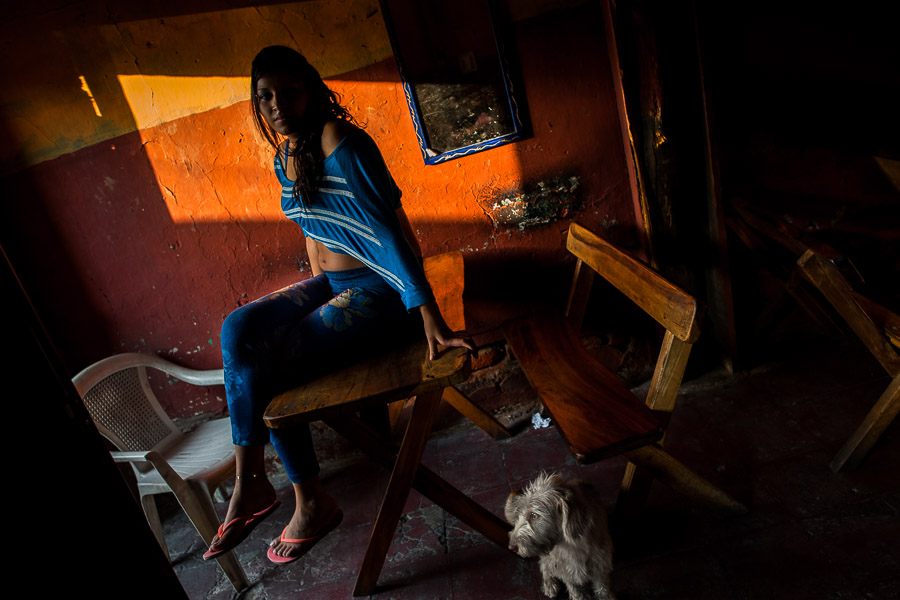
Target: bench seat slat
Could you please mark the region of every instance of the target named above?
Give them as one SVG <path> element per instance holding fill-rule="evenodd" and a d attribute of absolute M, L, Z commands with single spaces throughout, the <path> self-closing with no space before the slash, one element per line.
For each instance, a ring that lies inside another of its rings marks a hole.
<path fill-rule="evenodd" d="M 662 437 L 662 429 L 651 410 L 634 395 L 619 377 L 610 371 L 586 351 L 565 319 L 560 316 L 538 316 L 513 321 L 504 326 L 504 334 L 530 384 L 537 392 L 579 462 L 587 463 L 617 455 L 658 440 Z"/>

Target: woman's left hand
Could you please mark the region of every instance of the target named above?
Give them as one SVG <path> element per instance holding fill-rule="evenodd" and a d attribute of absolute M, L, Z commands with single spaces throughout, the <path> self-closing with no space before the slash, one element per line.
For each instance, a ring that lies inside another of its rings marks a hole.
<path fill-rule="evenodd" d="M 448 327 L 441 314 L 436 302 L 432 301 L 419 307 L 423 320 L 424 328 L 429 350 L 429 359 L 434 360 L 439 356 L 438 346 L 451 347 L 465 347 L 472 351 L 476 349 L 471 337 L 465 331 L 455 332 Z"/>

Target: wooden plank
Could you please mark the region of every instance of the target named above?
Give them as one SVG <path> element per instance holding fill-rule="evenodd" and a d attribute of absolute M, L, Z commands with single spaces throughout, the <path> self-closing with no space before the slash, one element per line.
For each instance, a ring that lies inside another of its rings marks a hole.
<path fill-rule="evenodd" d="M 619 250 L 595 234 L 576 223 L 571 223 L 566 248 L 590 267 L 644 310 L 649 315 L 683 341 L 694 342 L 700 334 L 697 320 L 697 304 L 694 298 L 639 261 Z"/>
<path fill-rule="evenodd" d="M 606 41 L 615 95 L 624 156 L 629 182 L 636 224 L 641 230 L 640 242 L 642 252 L 651 264 L 656 265 L 651 222 L 639 162 L 635 159 L 636 152 L 631 132 L 618 49 L 613 0 L 602 0 Z"/>
<path fill-rule="evenodd" d="M 418 396 L 413 407 L 411 417 L 392 472 L 391 478 L 385 493 L 358 576 L 353 596 L 369 595 L 373 592 L 410 489 L 417 469 L 440 402 L 442 389 L 434 389 Z"/>
<path fill-rule="evenodd" d="M 649 445 L 630 452 L 625 455 L 627 459 L 645 469 L 676 492 L 688 498 L 693 502 L 725 516 L 747 514 L 747 508 L 717 487 L 691 470 L 655 445 Z"/>
<path fill-rule="evenodd" d="M 494 439 L 497 440 L 509 439 L 512 435 L 509 430 L 489 414 L 472 402 L 469 398 L 454 387 L 446 387 L 443 392 L 443 399 L 455 409 Z"/>
<path fill-rule="evenodd" d="M 508 550 L 510 525 L 458 490 L 424 466 L 420 466 L 413 485 L 417 490 L 499 547 Z"/>
<path fill-rule="evenodd" d="M 510 525 L 456 489 L 424 465 L 419 464 L 413 482 L 413 487 L 425 496 L 502 548 L 507 548 Z M 392 468 L 396 459 L 396 447 L 387 440 L 380 437 L 357 418 L 350 416 L 337 419 L 329 419 L 326 423 L 362 450 L 372 459 L 388 468 Z"/>
<path fill-rule="evenodd" d="M 670 414 L 674 411 L 675 404 L 692 345 L 679 340 L 667 331 L 664 339 L 645 402 L 647 406 L 655 411 Z M 631 462 L 627 462 L 617 502 L 617 510 L 622 509 L 623 513 L 633 514 L 635 508 L 644 504 L 649 496 L 653 476 L 648 471 L 639 469 Z M 659 446 L 663 445 L 665 435 L 657 442 Z"/>
<path fill-rule="evenodd" d="M 713 335 L 722 352 L 722 363 L 730 373 L 734 373 L 735 363 L 738 358 L 734 303 L 730 270 L 719 160 L 713 113 L 710 108 L 710 87 L 707 81 L 704 56 L 696 8 L 694 3 L 694 26 L 698 71 L 700 82 L 701 112 L 703 123 L 703 153 L 706 175 L 707 222 L 711 253 L 709 265 L 706 269 L 708 317 Z"/>
<path fill-rule="evenodd" d="M 657 440 L 662 434 L 660 426 L 650 409 L 643 405 L 617 376 L 608 370 L 586 351 L 564 318 L 548 316 L 518 320 L 504 326 L 504 334 L 524 373 L 555 421 L 577 459 L 582 462 L 593 462 Z"/>
<path fill-rule="evenodd" d="M 583 323 L 584 316 L 586 312 L 595 273 L 592 269 L 579 259 L 576 264 L 575 270 L 565 311 L 565 315 L 574 331 L 580 331 Z"/>
<path fill-rule="evenodd" d="M 828 309 L 827 303 L 823 302 L 821 296 L 815 293 L 813 289 L 808 285 L 805 277 L 797 266 L 784 283 L 784 289 L 803 310 L 813 319 L 823 332 L 834 335 L 842 335 L 846 333 L 846 329 L 836 317 L 833 310 Z"/>
<path fill-rule="evenodd" d="M 684 342 L 675 337 L 671 332 L 666 331 L 645 402 L 648 407 L 656 411 L 673 412 L 675 404 L 686 366 L 692 348 L 692 344 Z"/>
<path fill-rule="evenodd" d="M 845 468 L 854 468 L 865 457 L 884 431 L 900 411 L 900 375 L 897 375 L 866 416 L 863 421 L 836 455 L 830 464 L 830 468 L 836 473 Z"/>
<path fill-rule="evenodd" d="M 783 292 L 790 294 L 799 306 L 804 309 L 823 331 L 831 333 L 843 332 L 841 328 L 820 300 L 813 296 L 806 287 L 797 285 L 797 274 L 799 270 L 794 263 L 792 268 L 788 269 L 783 259 L 778 257 L 773 249 L 759 236 L 763 235 L 741 219 L 727 218 L 726 222 L 729 227 L 751 252 L 764 269 L 783 284 Z M 756 331 L 768 330 L 776 320 L 776 316 L 784 309 L 783 305 L 785 298 L 783 293 L 767 299 L 755 326 Z"/>
<path fill-rule="evenodd" d="M 900 411 L 900 356 L 892 345 L 891 339 L 885 332 L 885 320 L 889 326 L 893 313 L 855 293 L 843 276 L 833 264 L 812 250 L 807 250 L 797 262 L 798 267 L 835 309 L 892 378 L 892 382 L 830 463 L 830 468 L 835 472 L 855 466 L 864 458 L 883 432 Z M 882 324 L 876 325 L 866 308 L 873 311 Z"/>
<path fill-rule="evenodd" d="M 216 510 L 206 482 L 195 479 L 186 479 L 183 488 L 176 493 L 177 498 L 185 513 L 200 535 L 207 547 L 211 544 L 220 524 Z M 236 552 L 230 551 L 217 557 L 216 560 L 235 589 L 238 593 L 251 586 Z"/>
<path fill-rule="evenodd" d="M 759 214 L 759 208 L 754 207 L 744 200 L 734 199 L 731 203 L 733 208 L 737 211 L 743 221 L 760 234 L 779 245 L 795 257 L 803 254 L 809 247 L 799 239 L 799 232 L 788 224 L 780 220 L 776 222 L 770 216 Z M 790 231 L 789 235 L 785 230 Z"/>
<path fill-rule="evenodd" d="M 470 364 L 468 350 L 464 348 L 447 349 L 434 361 L 427 359 L 427 343 L 424 339 L 418 342 L 369 359 L 324 376 L 276 396 L 268 406 L 264 416 L 265 423 L 271 428 L 289 427 L 293 424 L 323 419 L 375 405 L 418 395 L 462 382 L 469 376 Z"/>
<path fill-rule="evenodd" d="M 396 430 L 397 425 L 408 400 L 404 399 L 392 402 L 388 404 L 388 408 L 389 420 L 392 432 Z"/>
<path fill-rule="evenodd" d="M 900 375 L 900 357 L 883 333 L 861 307 L 856 300 L 850 286 L 834 265 L 812 250 L 807 250 L 796 263 L 807 277 L 820 291 L 856 334 L 892 378 Z"/>
<path fill-rule="evenodd" d="M 853 293 L 854 299 L 879 328 L 881 328 L 888 339 L 894 346 L 900 348 L 900 316 L 888 309 L 880 305 L 855 291 Z"/>

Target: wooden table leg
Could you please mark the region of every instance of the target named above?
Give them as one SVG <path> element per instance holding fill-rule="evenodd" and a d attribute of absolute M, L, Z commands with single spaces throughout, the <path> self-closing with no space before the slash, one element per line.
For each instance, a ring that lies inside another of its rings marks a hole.
<path fill-rule="evenodd" d="M 502 548 L 508 548 L 508 532 L 511 527 L 504 521 L 458 490 L 424 465 L 419 465 L 413 480 L 413 487 L 428 498 Z M 393 466 L 396 460 L 397 451 L 395 446 L 378 435 L 354 416 L 339 419 L 328 419 L 326 423 L 362 450 L 372 459 L 389 468 Z"/>
<path fill-rule="evenodd" d="M 369 544 L 353 592 L 354 596 L 369 595 L 373 592 L 414 478 L 441 399 L 442 390 L 438 389 L 424 394 L 416 398 L 411 415 L 378 516 L 374 525 Z"/>
<path fill-rule="evenodd" d="M 724 516 L 742 515 L 748 512 L 745 506 L 688 468 L 656 445 L 649 445 L 625 453 L 624 455 L 628 460 L 645 469 L 655 477 L 677 492 L 694 502 Z"/>
<path fill-rule="evenodd" d="M 856 430 L 832 460 L 830 468 L 836 473 L 845 468 L 852 468 L 858 465 L 871 449 L 888 426 L 900 412 L 900 374 L 893 380 Z"/>
<path fill-rule="evenodd" d="M 511 432 L 491 415 L 472 402 L 467 396 L 451 385 L 443 390 L 443 400 L 449 404 L 455 409 L 495 440 L 502 440 L 512 438 Z"/>

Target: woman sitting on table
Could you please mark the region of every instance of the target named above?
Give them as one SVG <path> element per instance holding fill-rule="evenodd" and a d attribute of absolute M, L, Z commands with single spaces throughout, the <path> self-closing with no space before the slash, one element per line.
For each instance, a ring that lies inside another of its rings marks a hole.
<path fill-rule="evenodd" d="M 303 228 L 313 276 L 238 308 L 225 319 L 221 337 L 226 389 L 236 453 L 236 483 L 226 517 L 204 558 L 211 559 L 234 548 L 280 504 L 264 470 L 264 444 L 271 439 L 295 490 L 296 508 L 282 534 L 272 542 L 266 555 L 275 563 L 288 563 L 297 559 L 340 523 L 343 515 L 334 498 L 324 491 L 308 427 L 268 430 L 261 417 L 274 395 L 384 348 L 387 343 L 409 338 L 408 333 L 423 326 L 431 358 L 436 358 L 438 345 L 474 348 L 467 335 L 450 331 L 439 311 L 421 265 L 421 251 L 400 202 L 400 193 L 374 141 L 361 129 L 307 60 L 292 48 L 273 46 L 261 50 L 251 65 L 251 107 L 259 130 L 275 150 L 274 169 L 282 188 L 281 203 L 285 215 Z"/>

